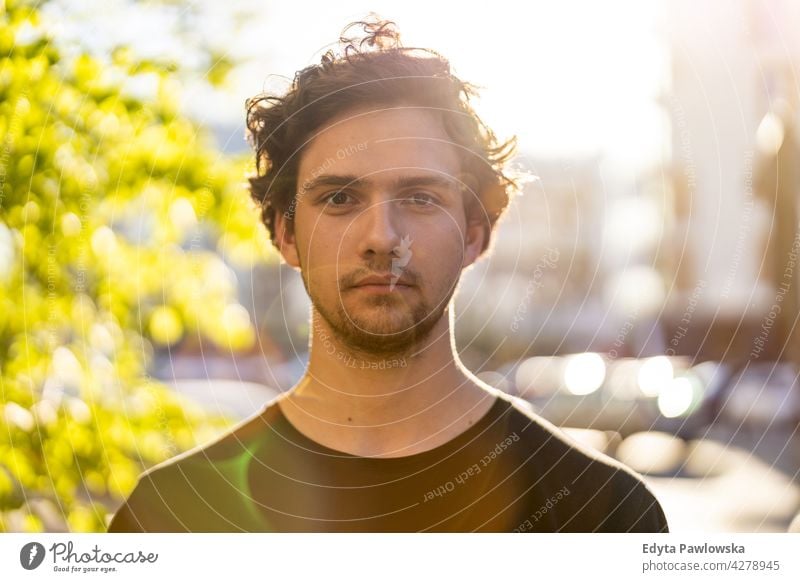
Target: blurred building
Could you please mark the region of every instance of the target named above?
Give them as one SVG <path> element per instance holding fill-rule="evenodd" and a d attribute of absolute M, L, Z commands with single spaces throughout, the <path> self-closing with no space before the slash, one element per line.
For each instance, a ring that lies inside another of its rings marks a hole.
<path fill-rule="evenodd" d="M 547 160 L 521 155 L 520 164 L 539 179 L 526 185 L 498 226 L 493 253 L 478 263 L 464 275 L 456 304 L 458 346 L 468 346 L 462 357 L 475 353 L 471 363 L 485 369 L 488 357 L 494 366 L 529 355 L 550 355 L 589 351 L 609 352 L 619 357 L 663 354 L 665 346 L 657 317 L 666 296 L 658 250 L 664 226 L 659 204 L 660 189 L 627 179 L 600 154 L 590 156 Z"/>
<path fill-rule="evenodd" d="M 800 43 L 795 32 L 800 26 L 800 6 L 793 2 L 713 1 L 699 10 L 696 3 L 683 0 L 669 4 L 664 30 L 671 46 L 671 84 L 662 103 L 673 124 L 668 166 L 672 176 L 671 206 L 675 217 L 673 244 L 676 291 L 666 323 L 670 337 L 681 336 L 678 352 L 741 363 L 749 359 L 789 359 L 800 362 L 800 339 L 796 330 L 800 280 L 795 262 L 799 239 L 800 180 L 797 170 L 797 67 L 800 56 Z M 684 321 L 695 296 L 689 325 Z"/>

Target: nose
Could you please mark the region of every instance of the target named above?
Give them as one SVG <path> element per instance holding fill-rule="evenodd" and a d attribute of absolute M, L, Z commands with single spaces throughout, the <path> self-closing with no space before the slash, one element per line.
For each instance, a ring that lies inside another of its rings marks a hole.
<path fill-rule="evenodd" d="M 358 239 L 359 256 L 380 255 L 388 256 L 392 254 L 394 248 L 401 243 L 401 234 L 396 227 L 396 219 L 392 202 L 382 200 L 371 205 L 355 219 L 353 233 Z"/>

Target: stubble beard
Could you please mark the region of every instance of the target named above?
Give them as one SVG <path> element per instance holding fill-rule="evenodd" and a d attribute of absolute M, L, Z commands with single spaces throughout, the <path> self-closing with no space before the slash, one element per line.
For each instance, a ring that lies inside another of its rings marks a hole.
<path fill-rule="evenodd" d="M 327 302 L 310 288 L 304 272 L 301 268 L 301 277 L 314 309 L 327 324 L 335 339 L 350 356 L 368 361 L 380 359 L 411 357 L 420 351 L 443 315 L 455 291 L 455 286 L 451 287 L 450 292 L 435 308 L 430 306 L 416 287 L 407 295 L 397 289 L 387 295 L 368 295 L 358 298 L 352 297 L 359 292 L 350 288 L 342 289 L 337 282 L 338 291 L 334 300 Z M 345 299 L 355 306 L 349 309 L 345 307 Z"/>
<path fill-rule="evenodd" d="M 330 309 L 326 303 L 314 294 L 309 294 L 313 307 L 327 324 L 333 335 L 352 356 L 366 360 L 411 357 L 420 350 L 444 313 L 445 303 L 435 310 L 415 292 L 415 300 L 410 300 L 396 292 L 386 295 L 375 295 L 348 299 L 353 307 L 348 310 L 344 304 L 346 299 L 341 295 L 337 295 L 334 308 Z M 344 294 L 353 295 L 359 292 L 345 289 Z"/>

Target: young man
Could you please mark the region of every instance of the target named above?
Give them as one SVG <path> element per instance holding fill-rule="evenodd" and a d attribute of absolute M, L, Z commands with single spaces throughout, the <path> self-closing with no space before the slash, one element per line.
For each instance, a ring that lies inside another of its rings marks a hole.
<path fill-rule="evenodd" d="M 454 347 L 451 300 L 462 272 L 488 250 L 493 228 L 519 184 L 504 171 L 514 149 L 514 140 L 500 144 L 469 106 L 471 87 L 451 74 L 447 61 L 434 52 L 404 49 L 390 22 L 361 23 L 368 33 L 360 43 L 350 40 L 342 55 L 326 54 L 319 65 L 300 70 L 286 96 L 261 96 L 248 102 L 248 127 L 256 149 L 257 175 L 251 179 L 251 192 L 262 208 L 264 221 L 284 260 L 299 270 L 312 303 L 309 365 L 298 384 L 216 442 L 183 454 L 144 473 L 131 496 L 114 517 L 108 531 L 429 532 L 667 532 L 663 509 L 639 476 L 619 463 L 568 440 L 561 431 L 528 410 L 523 403 L 482 383 L 461 364 Z"/>

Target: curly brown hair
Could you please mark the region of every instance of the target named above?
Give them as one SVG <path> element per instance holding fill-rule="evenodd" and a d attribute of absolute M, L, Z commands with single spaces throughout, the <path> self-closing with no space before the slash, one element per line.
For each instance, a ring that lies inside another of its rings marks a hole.
<path fill-rule="evenodd" d="M 373 15 L 372 19 L 353 22 L 345 27 L 339 39 L 343 52 L 337 55 L 331 48 L 322 56 L 321 62 L 298 71 L 288 92 L 281 96 L 263 93 L 246 100 L 246 124 L 248 138 L 255 150 L 255 175 L 249 177 L 251 195 L 261 209 L 263 221 L 276 247 L 275 218 L 279 211 L 286 217 L 287 228 L 293 228 L 293 207 L 296 200 L 298 167 L 303 148 L 326 123 L 341 114 L 361 107 L 407 105 L 427 108 L 439 116 L 448 135 L 458 147 L 465 175 L 469 177 L 466 187 L 473 191 L 465 200 L 468 219 L 483 222 L 486 234 L 481 254 L 488 249 L 494 225 L 506 209 L 513 194 L 519 190 L 520 184 L 508 167 L 508 161 L 516 154 L 517 136 L 501 143 L 474 111 L 469 99 L 477 95 L 476 86 L 457 78 L 452 72 L 448 60 L 434 50 L 404 47 L 394 22 L 380 19 Z M 360 38 L 346 36 L 349 28 L 362 26 L 366 35 Z"/>

